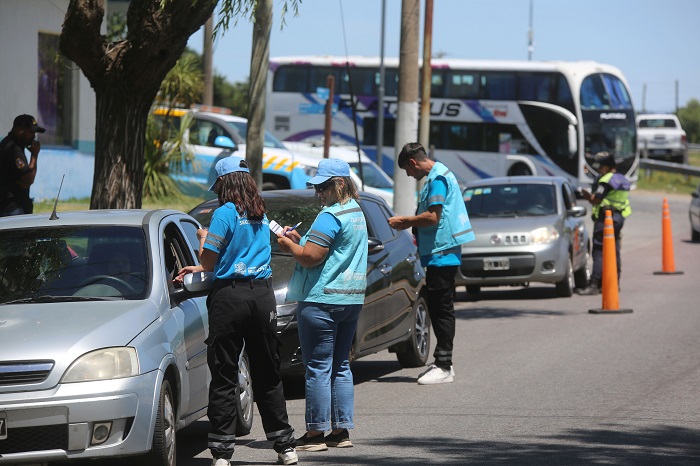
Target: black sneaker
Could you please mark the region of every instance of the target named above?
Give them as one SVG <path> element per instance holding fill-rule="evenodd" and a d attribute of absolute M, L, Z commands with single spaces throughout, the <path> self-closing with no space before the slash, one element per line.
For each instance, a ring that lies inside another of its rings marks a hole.
<path fill-rule="evenodd" d="M 600 294 L 600 291 L 599 287 L 594 285 L 591 285 L 586 288 L 578 290 L 577 289 L 577 294 L 582 295 L 596 295 Z"/>
<path fill-rule="evenodd" d="M 313 436 L 309 436 L 307 431 L 301 438 L 297 439 L 296 451 L 324 451 L 328 449 L 328 447 L 325 441 L 323 434 Z"/>
<path fill-rule="evenodd" d="M 328 447 L 346 448 L 354 446 L 353 445 L 349 438 L 349 434 L 347 429 L 343 429 L 342 431 L 337 434 L 330 434 L 325 437 L 325 442 Z"/>

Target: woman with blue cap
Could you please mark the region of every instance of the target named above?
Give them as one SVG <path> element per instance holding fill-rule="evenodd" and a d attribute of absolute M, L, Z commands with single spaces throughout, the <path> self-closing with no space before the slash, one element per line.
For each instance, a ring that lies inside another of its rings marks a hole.
<path fill-rule="evenodd" d="M 280 362 L 276 329 L 276 302 L 272 283 L 270 235 L 264 202 L 244 160 L 231 155 L 216 163 L 217 178 L 209 190 L 217 194 L 220 206 L 214 211 L 208 231 L 200 228 L 197 233 L 201 265 L 184 267 L 178 274 L 179 281 L 188 272 L 214 271 L 214 287 L 207 300 L 209 320 L 209 334 L 207 340 L 207 360 L 211 375 L 207 414 L 212 427 L 208 435 L 208 445 L 213 457 L 212 466 L 229 466 L 234 450 L 237 412 L 238 361 L 244 344 L 249 358 L 254 396 L 268 440 L 272 441 L 280 464 L 297 464 L 294 431 L 289 424 L 279 367 Z"/>
<path fill-rule="evenodd" d="M 332 447 L 352 447 L 347 430 L 354 428 L 354 388 L 349 356 L 359 316 L 366 293 L 367 247 L 368 234 L 364 214 L 357 200 L 359 196 L 350 175 L 350 167 L 345 161 L 330 158 L 319 162 L 316 176 L 308 181 L 307 185 L 312 186 L 324 207 L 303 238 L 289 227 L 279 234 L 278 242 L 282 251 L 291 252 L 297 264 L 288 288 L 287 301 L 299 301 L 297 311 L 298 329 L 303 361 L 306 368 L 305 382 L 306 398 L 305 416 L 307 432 L 297 442 L 297 450 L 322 451 Z M 324 437 L 326 430 L 331 432 Z"/>

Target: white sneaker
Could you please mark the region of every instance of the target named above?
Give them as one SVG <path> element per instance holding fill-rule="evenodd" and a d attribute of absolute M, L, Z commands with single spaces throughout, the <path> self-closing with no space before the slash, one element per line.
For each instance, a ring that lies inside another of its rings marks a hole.
<path fill-rule="evenodd" d="M 296 452 L 294 448 L 289 447 L 282 452 L 278 453 L 278 459 L 277 463 L 285 465 L 294 465 L 298 463 L 298 457 Z"/>
<path fill-rule="evenodd" d="M 220 458 L 218 459 L 213 459 L 212 462 L 212 466 L 230 466 L 230 461 L 226 459 Z"/>
<path fill-rule="evenodd" d="M 422 385 L 435 384 L 445 383 L 449 383 L 453 382 L 454 378 L 454 371 L 452 367 L 448 370 L 443 369 L 434 365 L 433 365 L 417 379 L 417 383 Z"/>

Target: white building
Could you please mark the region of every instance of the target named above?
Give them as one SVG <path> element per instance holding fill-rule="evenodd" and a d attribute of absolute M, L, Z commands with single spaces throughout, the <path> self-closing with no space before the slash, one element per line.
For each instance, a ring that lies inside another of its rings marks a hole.
<path fill-rule="evenodd" d="M 0 5 L 0 78 L 0 133 L 3 137 L 11 128 L 14 117 L 21 114 L 32 114 L 47 131 L 37 137 L 43 146 L 39 155 L 37 177 L 30 194 L 37 200 L 52 199 L 56 196 L 62 175 L 66 175 L 60 199 L 90 197 L 94 168 L 95 128 L 95 94 L 79 67 L 61 57 L 59 50 L 59 38 L 69 0 L 1 0 Z M 110 0 L 105 2 L 105 20 L 110 12 L 120 11 L 125 15 L 128 0 Z"/>

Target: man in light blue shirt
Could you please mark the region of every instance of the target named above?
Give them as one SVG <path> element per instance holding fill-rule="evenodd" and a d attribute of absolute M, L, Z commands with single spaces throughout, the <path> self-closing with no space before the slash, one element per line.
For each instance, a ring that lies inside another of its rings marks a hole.
<path fill-rule="evenodd" d="M 398 165 L 406 174 L 419 180 L 426 177 L 426 181 L 420 194 L 416 216 L 396 216 L 389 219 L 390 226 L 396 229 L 416 228 L 418 247 L 422 265 L 426 268 L 426 277 L 428 308 L 437 343 L 434 354 L 435 362 L 418 379 L 419 384 L 436 384 L 453 382 L 455 373 L 452 367 L 452 355 L 455 330 L 454 301 L 455 276 L 461 261 L 461 244 L 474 240 L 474 236 L 464 202 L 456 178 L 444 164 L 429 159 L 423 147 L 418 143 L 408 143 L 403 148 L 398 158 Z"/>

